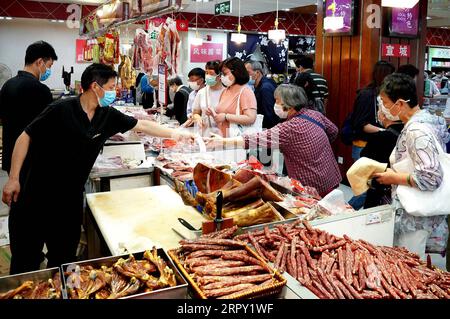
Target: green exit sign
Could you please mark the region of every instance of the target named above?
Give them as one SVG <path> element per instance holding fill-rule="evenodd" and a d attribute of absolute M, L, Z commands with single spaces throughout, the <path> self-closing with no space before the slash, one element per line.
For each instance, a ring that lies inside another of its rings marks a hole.
<path fill-rule="evenodd" d="M 215 5 L 215 15 L 231 14 L 232 10 L 232 8 L 231 1 L 229 1 L 225 2 L 219 3 Z"/>

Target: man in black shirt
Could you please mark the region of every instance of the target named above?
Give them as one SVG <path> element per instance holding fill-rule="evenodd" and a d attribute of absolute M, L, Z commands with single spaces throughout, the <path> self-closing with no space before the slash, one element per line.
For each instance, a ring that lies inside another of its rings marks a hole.
<path fill-rule="evenodd" d="M 113 108 L 108 107 L 115 99 L 116 72 L 108 66 L 100 64 L 92 64 L 83 73 L 81 83 L 84 93 L 78 97 L 64 100 L 52 104 L 32 122 L 18 138 L 13 153 L 9 180 L 4 188 L 2 201 L 11 206 L 9 221 L 10 244 L 12 256 L 11 263 L 11 274 L 37 270 L 43 258 L 42 249 L 45 242 L 47 249 L 48 267 L 54 267 L 75 260 L 76 251 L 80 236 L 80 229 L 82 214 L 84 184 L 99 153 L 106 140 L 117 133 L 132 130 L 146 133 L 154 136 L 179 139 L 184 138 L 191 138 L 191 135 L 162 127 L 154 122 L 137 120 L 124 114 Z"/>
<path fill-rule="evenodd" d="M 185 123 L 187 120 L 187 105 L 189 100 L 189 96 L 192 91 L 189 87 L 184 86 L 182 80 L 178 77 L 169 80 L 168 83 L 169 88 L 174 93 L 173 108 L 166 111 L 165 115 L 169 117 L 174 116 L 177 121 L 181 124 Z"/>
<path fill-rule="evenodd" d="M 52 95 L 49 88 L 40 82 L 46 80 L 50 75 L 53 62 L 57 60 L 56 52 L 51 45 L 43 41 L 39 41 L 30 45 L 26 51 L 24 71 L 18 71 L 18 75 L 7 81 L 3 86 L 0 92 L 0 117 L 3 123 L 3 156 L 2 169 L 9 173 L 11 162 L 11 158 L 15 142 L 26 126 L 32 122 L 52 101 Z"/>

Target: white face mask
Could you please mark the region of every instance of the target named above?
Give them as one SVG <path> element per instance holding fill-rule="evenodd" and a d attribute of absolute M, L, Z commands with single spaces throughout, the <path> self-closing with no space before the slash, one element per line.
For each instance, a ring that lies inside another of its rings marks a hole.
<path fill-rule="evenodd" d="M 221 78 L 221 82 L 227 87 L 229 87 L 233 85 L 234 83 L 234 81 L 230 80 L 229 76 L 222 75 Z"/>
<path fill-rule="evenodd" d="M 190 88 L 195 91 L 198 91 L 200 89 L 200 85 L 196 82 L 189 81 L 188 83 Z"/>
<path fill-rule="evenodd" d="M 286 119 L 288 116 L 288 112 L 283 110 L 283 107 L 280 105 L 276 103 L 275 102 L 274 109 L 275 113 L 278 117 L 282 119 Z"/>
<path fill-rule="evenodd" d="M 387 119 L 391 121 L 398 121 L 401 119 L 397 116 L 393 116 L 389 110 L 384 106 L 383 102 L 380 97 L 379 95 L 377 98 L 379 109 L 381 112 L 386 118 Z"/>

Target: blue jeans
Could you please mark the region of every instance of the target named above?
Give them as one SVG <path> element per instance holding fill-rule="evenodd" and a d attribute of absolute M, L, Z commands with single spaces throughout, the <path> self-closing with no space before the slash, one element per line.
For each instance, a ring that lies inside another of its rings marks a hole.
<path fill-rule="evenodd" d="M 353 207 L 356 210 L 363 208 L 366 200 L 367 194 L 367 192 L 366 192 L 362 194 L 361 195 L 352 197 L 349 201 L 349 205 Z"/>
<path fill-rule="evenodd" d="M 363 149 L 363 147 L 359 147 L 354 145 L 352 147 L 352 159 L 356 160 L 355 161 L 359 159 L 360 158 L 360 154 Z"/>

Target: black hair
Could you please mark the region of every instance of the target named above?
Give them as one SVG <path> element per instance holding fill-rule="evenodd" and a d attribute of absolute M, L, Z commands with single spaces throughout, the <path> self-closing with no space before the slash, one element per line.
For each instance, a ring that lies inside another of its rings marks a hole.
<path fill-rule="evenodd" d="M 368 87 L 377 89 L 382 85 L 383 81 L 387 75 L 389 75 L 395 72 L 395 67 L 390 63 L 386 61 L 382 60 L 379 61 L 375 63 L 372 75 L 372 81 L 368 86 Z"/>
<path fill-rule="evenodd" d="M 98 83 L 101 86 L 105 85 L 111 78 L 117 78 L 117 72 L 111 67 L 107 65 L 98 63 L 94 63 L 86 68 L 81 77 L 81 85 L 83 90 L 85 91 L 89 90 L 91 84 L 94 82 Z"/>
<path fill-rule="evenodd" d="M 208 70 L 214 70 L 217 75 L 221 74 L 220 73 L 220 68 L 219 68 L 221 61 L 217 60 L 212 60 L 214 61 L 208 61 L 206 64 L 205 69 Z"/>
<path fill-rule="evenodd" d="M 408 105 L 412 108 L 418 105 L 418 99 L 415 81 L 409 76 L 405 74 L 397 73 L 393 73 L 393 74 L 386 76 L 380 90 L 388 96 L 391 101 L 395 102 L 400 99 L 407 101 L 409 100 Z"/>
<path fill-rule="evenodd" d="M 297 68 L 301 67 L 300 66 L 301 58 L 302 60 L 305 56 L 304 54 L 300 54 L 300 56 L 294 60 L 294 62 Z"/>
<path fill-rule="evenodd" d="M 183 83 L 181 79 L 179 79 L 181 78 L 177 76 L 168 80 L 168 86 L 171 87 L 172 85 L 176 85 L 179 86 L 183 85 Z"/>
<path fill-rule="evenodd" d="M 195 76 L 197 76 L 203 79 L 204 81 L 205 77 L 205 71 L 203 69 L 199 68 L 195 68 L 193 69 L 189 72 L 188 77 Z"/>
<path fill-rule="evenodd" d="M 311 57 L 303 56 L 295 61 L 297 67 L 302 67 L 305 69 L 313 69 L 314 65 L 314 62 L 312 58 Z"/>
<path fill-rule="evenodd" d="M 235 83 L 239 85 L 243 85 L 249 82 L 250 79 L 249 74 L 245 66 L 244 62 L 240 59 L 236 57 L 232 57 L 225 60 L 219 66 L 220 70 L 223 70 L 224 67 L 228 68 L 231 72 L 235 78 Z"/>
<path fill-rule="evenodd" d="M 41 57 L 44 61 L 48 61 L 50 59 L 51 59 L 55 62 L 58 58 L 54 49 L 49 43 L 42 41 L 38 41 L 28 46 L 26 50 L 25 61 L 25 65 L 29 65 L 33 63 Z"/>
<path fill-rule="evenodd" d="M 406 65 L 402 65 L 398 68 L 397 73 L 400 73 L 408 75 L 414 79 L 419 73 L 419 69 L 414 66 L 415 65 L 409 64 L 404 64 Z"/>

